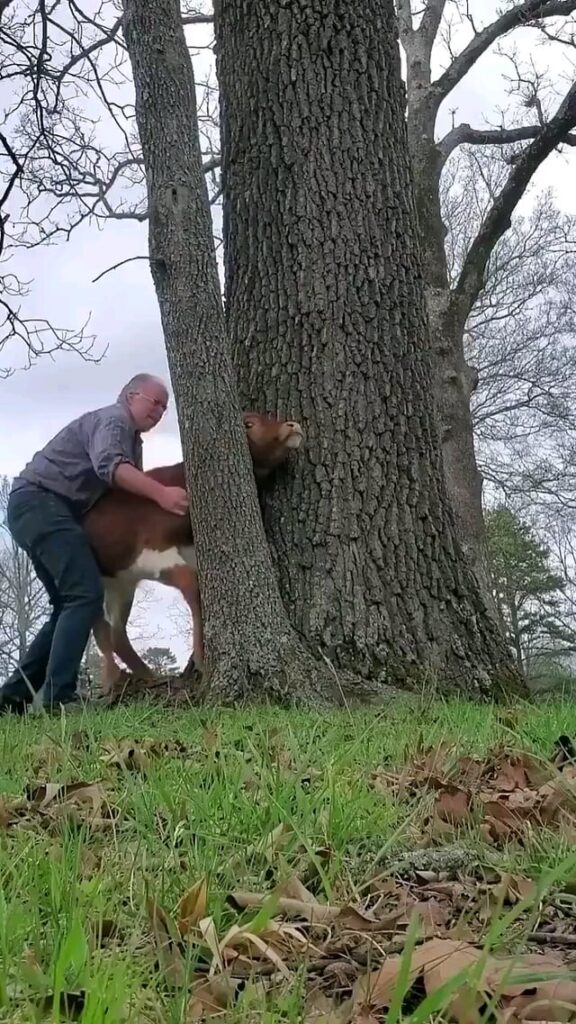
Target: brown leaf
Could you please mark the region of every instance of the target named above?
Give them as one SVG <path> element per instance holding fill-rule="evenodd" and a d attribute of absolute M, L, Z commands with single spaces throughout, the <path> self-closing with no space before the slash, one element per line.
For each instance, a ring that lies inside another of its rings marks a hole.
<path fill-rule="evenodd" d="M 502 1003 L 514 1012 L 519 1020 L 562 1021 L 573 1020 L 576 1015 L 576 980 L 567 976 L 568 972 L 560 956 L 552 953 L 543 956 L 535 954 L 493 961 L 489 978 L 492 989 L 500 995 Z M 541 981 L 534 980 L 534 976 L 544 977 Z"/>
<path fill-rule="evenodd" d="M 167 981 L 172 985 L 178 986 L 184 983 L 186 974 L 184 958 L 179 943 L 179 935 L 176 925 L 160 905 L 151 897 L 146 896 L 146 907 L 151 924 L 160 963 Z"/>
<path fill-rule="evenodd" d="M 576 1013 L 576 982 L 569 980 L 551 980 L 537 983 L 535 993 L 528 992 L 514 997 L 509 1000 L 508 1004 L 516 1013 L 520 1020 L 561 1022 L 574 1020 Z"/>
<path fill-rule="evenodd" d="M 350 1021 L 351 1009 L 351 1000 L 337 1006 L 334 1000 L 329 998 L 320 989 L 314 989 L 306 998 L 304 1007 L 303 1024 L 346 1024 Z"/>
<path fill-rule="evenodd" d="M 186 1024 L 225 1014 L 229 1008 L 234 1002 L 238 983 L 223 974 L 208 980 L 200 976 L 193 984 L 191 990 L 191 997 L 186 1007 L 185 1020 Z"/>
<path fill-rule="evenodd" d="M 306 903 L 318 904 L 318 902 L 315 896 L 311 893 L 297 876 L 293 875 L 278 886 L 276 891 L 279 896 L 289 899 L 297 900 Z"/>
<path fill-rule="evenodd" d="M 104 745 L 106 752 L 100 759 L 105 765 L 137 772 L 144 773 L 150 768 L 150 758 L 147 753 L 139 744 L 132 740 L 124 740 L 117 743 L 111 742 Z"/>
<path fill-rule="evenodd" d="M 528 786 L 528 779 L 526 771 L 521 763 L 514 761 L 503 762 L 492 784 L 494 789 L 500 792 L 512 791 L 516 789 L 526 789 Z"/>
<path fill-rule="evenodd" d="M 207 902 L 207 880 L 203 877 L 193 885 L 184 895 L 179 902 L 177 910 L 178 916 L 178 928 L 181 935 L 185 935 L 198 926 L 200 920 L 206 916 Z"/>
<path fill-rule="evenodd" d="M 533 788 L 537 789 L 552 779 L 557 774 L 554 768 L 542 758 L 530 753 L 525 752 L 520 755 L 521 763 L 526 773 L 529 785 Z"/>
<path fill-rule="evenodd" d="M 440 820 L 455 825 L 459 825 L 468 820 L 470 816 L 471 794 L 455 785 L 451 785 L 440 791 L 435 802 L 435 811 Z"/>
<path fill-rule="evenodd" d="M 410 909 L 406 916 L 407 923 L 410 923 L 417 915 L 420 920 L 423 930 L 423 934 L 428 937 L 433 935 L 440 929 L 447 925 L 450 919 L 450 912 L 448 906 L 433 899 L 425 901 L 417 901 Z"/>
<path fill-rule="evenodd" d="M 475 787 L 485 773 L 486 768 L 486 764 L 468 755 L 464 755 L 457 760 L 457 776 L 461 784 L 468 788 Z"/>
<path fill-rule="evenodd" d="M 270 922 L 267 928 L 256 934 L 250 930 L 250 923 L 241 927 L 233 924 L 220 943 L 220 951 L 225 960 L 235 958 L 238 951 L 256 962 L 263 959 L 271 962 L 279 973 L 288 980 L 292 979 L 292 974 L 278 951 L 278 947 L 283 945 L 280 939 L 279 929 L 274 929 L 274 923 Z M 302 946 L 307 947 L 307 942 L 305 936 L 300 936 Z M 288 929 L 285 925 L 287 938 Z"/>
<path fill-rule="evenodd" d="M 420 954 L 423 970 L 426 992 L 430 994 L 436 991 L 461 972 L 468 972 L 479 960 L 481 955 L 480 951 L 467 943 L 451 939 L 436 939 L 424 944 L 420 950 Z M 482 985 L 486 971 L 485 967 L 478 982 Z"/>
<path fill-rule="evenodd" d="M 559 817 L 559 812 L 576 813 L 576 788 L 570 781 L 565 779 L 565 773 L 540 788 L 539 794 L 542 800 L 540 811 L 541 820 L 548 825 Z"/>
<path fill-rule="evenodd" d="M 358 978 L 353 989 L 353 1005 L 355 1011 L 359 1011 L 363 1008 L 383 1008 L 389 1006 L 397 983 L 400 970 L 401 958 L 397 956 L 389 956 L 378 970 L 371 972 Z M 420 969 L 418 965 L 412 964 L 409 973 L 408 984 L 411 985 L 418 976 Z"/>
<path fill-rule="evenodd" d="M 538 890 L 537 883 L 532 879 L 522 876 L 517 876 L 510 874 L 504 874 L 500 883 L 495 887 L 494 892 L 497 899 L 501 899 L 503 903 L 509 903 L 513 904 L 519 901 L 535 897 Z"/>
<path fill-rule="evenodd" d="M 18 816 L 15 812 L 16 801 L 10 799 L 4 796 L 0 796 L 0 828 L 7 828 L 18 820 Z"/>
<path fill-rule="evenodd" d="M 343 928 L 360 932 L 388 932 L 403 914 L 402 908 L 384 919 L 376 919 L 350 906 L 339 907 L 319 903 L 314 898 L 310 899 L 311 894 L 307 894 L 308 898 L 304 900 L 279 896 L 277 900 L 278 911 L 289 918 L 303 919 L 310 924 L 320 926 L 336 923 Z M 260 907 L 270 898 L 269 894 L 265 895 L 238 891 L 230 895 L 229 899 L 237 908 Z"/>
<path fill-rule="evenodd" d="M 502 827 L 501 835 L 508 835 L 515 832 L 517 833 L 522 831 L 524 826 L 521 818 L 515 810 L 511 808 L 507 803 L 503 803 L 494 800 L 484 802 L 484 811 L 486 816 L 486 820 L 490 819 Z"/>
<path fill-rule="evenodd" d="M 413 950 L 408 975 L 408 988 L 412 986 L 418 977 L 424 976 L 427 993 L 432 992 L 464 968 L 468 968 L 478 960 L 480 953 L 466 943 L 448 939 L 432 939 Z M 402 956 L 390 956 L 379 970 L 359 978 L 354 987 L 353 996 L 355 1009 L 364 1006 L 378 1009 L 390 1006 L 398 980 L 402 963 Z"/>
<path fill-rule="evenodd" d="M 58 814 L 66 814 L 71 810 L 82 811 L 82 817 L 91 822 L 106 818 L 110 819 L 116 815 L 116 809 L 110 804 L 107 793 L 101 782 L 80 782 L 65 784 L 54 784 L 50 783 L 31 788 L 28 793 L 30 804 L 41 813 Z"/>

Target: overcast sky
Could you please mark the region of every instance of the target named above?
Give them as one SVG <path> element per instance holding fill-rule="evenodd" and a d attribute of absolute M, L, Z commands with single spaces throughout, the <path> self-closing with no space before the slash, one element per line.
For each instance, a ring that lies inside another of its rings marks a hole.
<path fill-rule="evenodd" d="M 96 351 L 109 350 L 100 365 L 82 361 L 77 355 L 63 354 L 41 360 L 34 366 L 0 382 L 0 474 L 15 475 L 34 452 L 68 421 L 84 411 L 112 401 L 123 383 L 136 372 L 147 371 L 169 378 L 156 299 L 146 261 L 132 262 L 92 284 L 93 278 L 112 264 L 129 257 L 146 253 L 148 227 L 130 222 L 111 221 L 102 231 L 82 226 L 66 244 L 33 250 L 17 260 L 23 278 L 33 281 L 26 307 L 27 314 L 45 317 L 61 327 L 78 327 L 91 315 L 89 332 L 97 335 Z M 441 128 L 450 125 L 451 110 L 457 108 L 457 119 L 481 128 L 489 117 L 497 124 L 497 108 L 505 103 L 502 74 L 507 69 L 504 61 L 493 53 L 483 58 L 445 105 Z M 576 155 L 574 149 L 566 156 L 553 155 L 538 175 L 537 187 L 554 186 L 559 204 L 567 211 L 576 212 L 576 198 L 573 184 Z M 155 598 L 146 615 L 151 636 L 172 646 L 181 660 L 187 656 L 190 644 L 182 633 L 182 617 L 176 635 L 167 607 L 165 587 L 153 586 Z M 160 426 L 145 438 L 144 451 L 145 468 L 179 460 L 181 452 L 175 414 L 172 406 Z M 20 366 L 25 360 L 23 351 L 13 346 L 0 352 L 0 366 Z M 536 41 L 536 33 L 526 30 L 513 36 L 526 56 Z M 486 23 L 489 11 L 497 8 L 493 0 L 475 0 L 479 24 Z M 205 74 L 209 58 L 204 54 L 194 62 L 199 75 Z"/>

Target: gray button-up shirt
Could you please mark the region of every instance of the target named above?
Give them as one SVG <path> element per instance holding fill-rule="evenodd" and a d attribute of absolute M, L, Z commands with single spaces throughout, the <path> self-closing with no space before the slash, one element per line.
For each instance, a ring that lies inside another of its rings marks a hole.
<path fill-rule="evenodd" d="M 114 472 L 120 463 L 127 462 L 142 470 L 142 439 L 130 416 L 127 406 L 122 401 L 108 406 L 85 413 L 66 426 L 35 454 L 13 483 L 13 490 L 32 484 L 55 493 L 68 500 L 79 514 L 83 515 L 112 484 Z"/>

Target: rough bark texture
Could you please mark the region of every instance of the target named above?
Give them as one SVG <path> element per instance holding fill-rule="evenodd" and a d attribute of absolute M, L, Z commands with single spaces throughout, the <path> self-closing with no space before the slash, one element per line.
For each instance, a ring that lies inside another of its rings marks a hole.
<path fill-rule="evenodd" d="M 124 0 L 124 33 L 134 76 L 137 118 L 147 177 L 149 212 L 149 245 L 151 269 L 160 308 L 185 457 L 185 468 L 191 496 L 191 519 L 195 539 L 204 612 L 207 665 L 205 696 L 212 702 L 262 696 L 287 702 L 331 703 L 340 700 L 332 671 L 312 659 L 289 624 L 280 599 L 260 515 L 252 468 L 242 424 L 234 374 L 224 324 L 207 193 L 201 166 L 193 72 L 180 19 L 179 0 Z"/>
<path fill-rule="evenodd" d="M 445 479 L 455 515 L 459 540 L 492 614 L 498 618 L 492 594 L 489 559 L 482 508 L 482 477 L 476 462 L 471 412 L 471 396 L 478 383 L 477 371 L 466 363 L 464 348 L 465 324 L 483 286 L 485 269 L 497 243 L 509 226 L 512 214 L 539 166 L 560 142 L 576 142 L 569 132 L 576 123 L 576 85 L 571 88 L 548 124 L 519 129 L 484 132 L 459 124 L 441 141 L 436 142 L 436 118 L 442 102 L 492 44 L 513 28 L 542 19 L 572 13 L 576 8 L 576 0 L 526 0 L 498 16 L 486 28 L 478 32 L 437 81 L 431 82 L 431 56 L 447 0 L 427 0 L 418 29 L 414 29 L 410 0 L 398 0 L 401 41 L 407 58 L 408 134 L 414 174 L 415 196 L 422 243 L 425 287 L 434 356 L 434 383 L 441 424 Z M 479 144 L 502 144 L 526 139 L 532 141 L 514 163 L 507 184 L 496 198 L 468 255 L 456 287 L 451 289 L 444 249 L 445 230 L 441 214 L 439 186 L 443 166 L 454 148 L 464 142 Z"/>
<path fill-rule="evenodd" d="M 243 400 L 299 417 L 306 432 L 306 448 L 264 504 L 283 597 L 296 628 L 339 668 L 407 685 L 435 677 L 441 689 L 486 697 L 506 687 L 523 688 L 503 640 L 493 623 L 458 546 L 445 489 L 432 389 L 431 355 L 404 118 L 405 108 L 392 0 L 309 0 L 286 5 L 279 0 L 217 0 L 215 7 L 223 141 L 226 308 Z"/>

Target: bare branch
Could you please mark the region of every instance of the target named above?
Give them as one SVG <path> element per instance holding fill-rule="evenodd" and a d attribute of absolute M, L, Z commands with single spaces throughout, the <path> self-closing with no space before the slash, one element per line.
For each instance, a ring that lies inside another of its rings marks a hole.
<path fill-rule="evenodd" d="M 570 14 L 576 11 L 576 0 L 526 0 L 503 14 L 476 35 L 459 55 L 455 57 L 449 67 L 432 85 L 439 101 L 448 95 L 492 44 L 512 30 L 519 27 L 534 25 L 542 19 Z"/>
<path fill-rule="evenodd" d="M 214 19 L 212 15 L 196 14 L 191 14 L 182 16 L 182 24 L 185 26 L 199 24 L 212 24 Z"/>
<path fill-rule="evenodd" d="M 536 170 L 553 150 L 564 141 L 565 135 L 576 126 L 576 83 L 569 91 L 555 114 L 534 140 L 517 158 L 505 184 L 497 196 L 468 252 L 453 295 L 461 310 L 468 314 L 482 289 L 485 269 L 495 245 L 509 227 L 512 214 L 527 188 Z"/>
<path fill-rule="evenodd" d="M 435 41 L 442 18 L 446 4 L 446 0 L 428 0 L 427 5 L 422 17 L 418 30 L 418 34 L 425 40 L 426 48 L 430 51 Z"/>
<path fill-rule="evenodd" d="M 149 261 L 149 256 L 137 255 L 123 260 L 109 267 L 97 275 L 96 277 L 92 279 L 92 283 L 96 283 L 106 275 L 126 264 L 136 261 L 144 260 Z"/>
<path fill-rule="evenodd" d="M 397 0 L 397 10 L 399 30 L 401 40 L 404 46 L 407 40 L 413 34 L 413 24 L 410 0 Z"/>
<path fill-rule="evenodd" d="M 437 145 L 445 161 L 458 146 L 465 144 L 474 145 L 494 145 L 501 146 L 508 145 L 537 138 L 543 130 L 543 124 L 508 129 L 504 128 L 491 130 L 473 129 L 468 123 L 463 123 L 452 129 Z M 571 146 L 576 146 L 576 134 L 567 134 L 561 139 L 562 143 Z"/>

